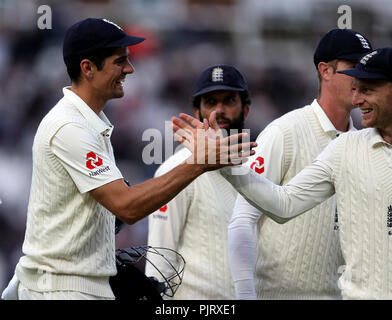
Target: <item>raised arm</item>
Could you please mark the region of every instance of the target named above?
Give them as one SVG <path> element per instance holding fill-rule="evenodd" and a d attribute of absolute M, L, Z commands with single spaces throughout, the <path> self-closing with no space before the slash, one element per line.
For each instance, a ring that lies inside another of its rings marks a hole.
<path fill-rule="evenodd" d="M 292 179 L 288 184 L 281 186 L 275 184 L 251 170 L 242 171 L 233 170 L 230 168 L 222 168 L 220 171 L 223 177 L 233 185 L 233 186 L 251 205 L 260 210 L 278 223 L 284 223 L 298 215 L 309 210 L 330 197 L 335 192 L 331 176 L 332 174 L 332 168 L 329 162 L 318 160 L 311 165 L 305 168 Z M 180 115 L 181 119 L 189 124 L 196 124 L 198 120 L 188 115 L 184 116 Z M 320 159 L 327 159 L 333 152 L 333 147 L 325 149 Z M 189 136 L 182 136 L 184 145 L 191 140 Z M 200 128 L 206 128 L 206 125 L 200 122 L 196 125 Z M 214 119 L 210 119 L 211 124 Z M 174 127 L 175 132 L 177 128 Z"/>
<path fill-rule="evenodd" d="M 247 174 L 239 175 L 232 175 L 230 170 L 223 168 L 220 171 L 223 177 L 231 183 L 234 187 L 251 205 L 260 210 L 278 223 L 284 223 L 297 216 L 309 210 L 325 200 L 332 196 L 335 192 L 331 176 L 331 169 L 324 163 L 320 161 L 315 161 L 314 163 L 306 167 L 284 186 L 280 186 L 273 183 L 262 176 L 250 170 Z"/>
<path fill-rule="evenodd" d="M 104 185 L 91 191 L 90 194 L 101 204 L 123 221 L 129 224 L 132 224 L 158 209 L 175 197 L 176 195 L 198 176 L 205 172 L 218 169 L 223 167 L 245 162 L 249 156 L 255 153 L 250 149 L 256 146 L 255 142 L 237 143 L 247 135 L 242 133 L 219 139 L 209 136 L 206 131 L 200 130 L 197 135 L 193 136 L 192 129 L 183 126 L 184 134 L 188 135 L 188 146 L 193 151 L 192 155 L 179 165 L 164 175 L 130 187 L 126 186 L 121 180 L 117 180 Z M 215 159 L 215 161 L 209 161 L 209 159 Z"/>

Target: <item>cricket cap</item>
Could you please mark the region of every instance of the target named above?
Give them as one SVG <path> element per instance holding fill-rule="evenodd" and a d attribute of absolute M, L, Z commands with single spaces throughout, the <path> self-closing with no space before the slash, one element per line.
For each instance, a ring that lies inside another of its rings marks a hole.
<path fill-rule="evenodd" d="M 66 32 L 63 44 L 63 56 L 65 64 L 67 65 L 76 59 L 82 59 L 89 53 L 101 48 L 122 47 L 135 45 L 145 40 L 145 38 L 128 35 L 115 23 L 103 18 L 87 18 L 72 25 Z"/>
<path fill-rule="evenodd" d="M 317 69 L 319 62 L 328 62 L 335 59 L 358 61 L 359 58 L 372 50 L 371 44 L 367 38 L 358 32 L 350 29 L 333 29 L 326 33 L 319 42 L 314 54 L 314 63 Z"/>
<path fill-rule="evenodd" d="M 338 71 L 340 73 L 344 74 L 360 79 L 374 79 L 390 81 L 392 82 L 392 47 L 386 47 L 377 49 L 363 56 L 359 61 L 354 68 Z"/>
<path fill-rule="evenodd" d="M 202 72 L 197 81 L 194 90 L 193 97 L 201 95 L 212 91 L 223 90 L 244 91 L 248 91 L 248 87 L 246 81 L 242 75 L 235 67 L 227 65 L 216 65 L 208 68 Z"/>

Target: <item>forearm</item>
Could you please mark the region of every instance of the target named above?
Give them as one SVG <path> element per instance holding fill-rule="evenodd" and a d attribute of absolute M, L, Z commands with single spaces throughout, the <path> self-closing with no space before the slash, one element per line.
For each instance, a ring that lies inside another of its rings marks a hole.
<path fill-rule="evenodd" d="M 330 178 L 330 173 L 315 163 L 303 170 L 287 184 L 283 186 L 276 185 L 263 177 L 250 170 L 246 174 L 238 175 L 232 175 L 230 168 L 224 168 L 219 171 L 250 204 L 260 210 L 278 223 L 284 223 L 298 215 L 309 210 L 325 200 L 334 194 L 334 188 Z"/>
<path fill-rule="evenodd" d="M 127 193 L 127 200 L 125 206 L 129 212 L 128 214 L 133 217 L 137 221 L 143 218 L 158 209 L 171 200 L 182 190 L 196 178 L 201 175 L 203 171 L 200 166 L 184 163 L 179 165 L 167 173 L 159 177 L 151 179 L 139 184 L 130 187 Z"/>
<path fill-rule="evenodd" d="M 122 180 L 117 180 L 90 191 L 90 194 L 101 204 L 120 219 L 128 224 L 132 224 L 145 217 L 161 207 L 168 202 L 190 183 L 196 178 L 204 172 L 203 167 L 198 165 L 182 163 L 164 175 L 146 181 L 137 185 L 129 187 L 124 184 Z"/>

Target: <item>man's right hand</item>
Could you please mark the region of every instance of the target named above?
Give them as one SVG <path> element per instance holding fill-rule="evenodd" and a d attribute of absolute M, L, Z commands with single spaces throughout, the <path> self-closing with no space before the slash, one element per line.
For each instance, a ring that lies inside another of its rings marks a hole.
<path fill-rule="evenodd" d="M 181 120 L 175 117 L 172 118 L 174 137 L 175 140 L 181 143 L 192 152 L 192 156 L 187 159 L 187 163 L 199 165 L 203 171 L 209 171 L 218 169 L 223 167 L 241 164 L 247 161 L 249 156 L 253 155 L 255 151 L 251 149 L 257 146 L 256 142 L 243 141 L 248 137 L 248 133 L 240 133 L 224 137 L 215 119 L 216 112 L 213 111 L 208 122 L 205 118 L 203 122 L 187 114 L 180 114 Z"/>

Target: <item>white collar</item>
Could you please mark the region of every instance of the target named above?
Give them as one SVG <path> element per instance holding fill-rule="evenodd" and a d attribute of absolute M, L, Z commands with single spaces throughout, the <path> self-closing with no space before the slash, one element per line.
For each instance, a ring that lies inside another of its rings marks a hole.
<path fill-rule="evenodd" d="M 391 144 L 390 144 L 384 140 L 378 130 L 379 129 L 374 128 L 370 128 L 370 142 L 372 146 L 373 147 L 378 144 L 385 144 L 391 147 L 392 147 Z"/>
<path fill-rule="evenodd" d="M 80 112 L 85 119 L 90 123 L 93 128 L 103 135 L 105 135 L 110 137 L 114 128 L 102 110 L 98 115 L 80 98 L 77 94 L 70 90 L 70 86 L 63 88 L 63 93 L 65 98 L 71 102 Z"/>
<path fill-rule="evenodd" d="M 344 132 L 341 131 L 336 129 L 322 108 L 317 101 L 315 98 L 311 105 L 321 125 L 322 129 L 326 132 L 332 132 L 336 134 L 340 134 Z M 355 131 L 356 129 L 353 124 L 353 122 L 351 117 L 350 115 L 349 124 L 349 130 L 347 131 Z"/>

